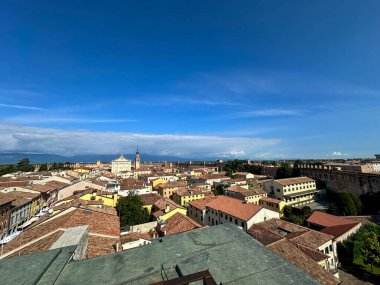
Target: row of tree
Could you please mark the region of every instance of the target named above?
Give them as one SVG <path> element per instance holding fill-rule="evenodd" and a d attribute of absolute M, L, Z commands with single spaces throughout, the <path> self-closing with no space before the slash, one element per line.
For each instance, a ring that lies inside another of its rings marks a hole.
<path fill-rule="evenodd" d="M 362 203 L 358 195 L 348 192 L 340 192 L 336 193 L 332 192 L 328 192 L 328 197 L 332 199 L 332 200 L 336 203 L 329 207 L 330 208 L 326 211 L 329 213 L 335 215 L 349 216 L 353 216 L 360 215 L 362 211 Z"/>
<path fill-rule="evenodd" d="M 0 165 L 0 176 L 10 173 L 16 172 L 19 171 L 26 172 L 30 172 L 34 171 L 34 165 L 30 163 L 29 159 L 28 158 L 24 158 L 15 164 L 10 164 Z"/>

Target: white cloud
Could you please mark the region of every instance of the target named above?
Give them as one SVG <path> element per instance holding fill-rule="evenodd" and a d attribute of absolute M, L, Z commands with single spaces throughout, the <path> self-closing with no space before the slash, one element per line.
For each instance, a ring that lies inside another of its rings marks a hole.
<path fill-rule="evenodd" d="M 32 106 L 18 105 L 12 104 L 8 104 L 0 103 L 0 109 L 1 107 L 6 108 L 20 109 L 27 110 L 32 110 L 41 111 L 45 109 L 41 108 Z"/>
<path fill-rule="evenodd" d="M 331 154 L 334 156 L 347 156 L 351 154 L 348 153 L 344 153 L 337 151 L 335 151 Z"/>
<path fill-rule="evenodd" d="M 256 110 L 244 112 L 240 112 L 235 114 L 236 117 L 260 117 L 260 116 L 264 117 L 283 116 L 298 116 L 302 115 L 302 112 L 298 110 L 282 109 L 262 109 L 260 110 Z"/>
<path fill-rule="evenodd" d="M 22 126 L 16 125 L 0 124 L 0 151 L 5 152 L 14 152 L 18 151 L 46 153 L 65 155 L 88 154 L 103 154 L 124 153 L 133 152 L 138 144 L 141 150 L 148 154 L 167 155 L 182 157 L 240 157 L 244 156 L 248 158 L 254 157 L 255 153 L 263 152 L 276 146 L 280 141 L 276 139 L 248 138 L 242 137 L 230 137 L 203 135 L 156 134 L 129 133 L 127 132 L 98 132 L 78 130 L 65 130 Z"/>

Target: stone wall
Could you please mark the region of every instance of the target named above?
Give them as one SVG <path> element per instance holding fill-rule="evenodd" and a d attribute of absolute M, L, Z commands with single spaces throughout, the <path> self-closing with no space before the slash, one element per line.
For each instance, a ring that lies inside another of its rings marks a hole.
<path fill-rule="evenodd" d="M 359 195 L 370 193 L 380 193 L 380 175 L 376 174 L 365 173 L 361 173 L 350 171 L 333 170 L 335 169 L 331 166 L 315 165 L 301 165 L 300 168 L 300 172 L 302 176 L 307 176 L 316 180 L 324 182 L 326 184 L 326 188 L 334 192 L 341 192 L 345 191 L 355 193 Z"/>

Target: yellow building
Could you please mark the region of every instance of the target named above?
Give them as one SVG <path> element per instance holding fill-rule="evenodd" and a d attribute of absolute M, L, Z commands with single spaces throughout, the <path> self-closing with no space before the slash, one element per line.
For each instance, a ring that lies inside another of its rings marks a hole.
<path fill-rule="evenodd" d="M 162 184 L 157 185 L 156 189 L 161 196 L 169 198 L 170 197 L 179 189 L 187 185 L 187 181 L 176 181 L 174 182 L 169 182 Z"/>
<path fill-rule="evenodd" d="M 161 178 L 158 178 L 152 181 L 152 187 L 155 188 L 160 184 L 164 184 L 167 183 L 167 180 L 165 180 Z"/>
<path fill-rule="evenodd" d="M 259 200 L 264 197 L 267 197 L 267 193 L 263 190 L 259 189 L 255 189 L 249 190 L 241 186 L 234 185 L 224 190 L 224 195 L 245 201 L 246 203 L 250 203 L 258 205 L 259 204 Z"/>
<path fill-rule="evenodd" d="M 116 206 L 118 199 L 118 195 L 115 193 L 100 192 L 96 192 L 94 191 L 93 193 L 89 193 L 82 196 L 79 199 L 86 201 L 97 201 L 102 200 L 104 205 L 114 207 Z"/>
<path fill-rule="evenodd" d="M 271 181 L 265 183 L 264 186 L 269 196 L 284 201 L 286 205 L 293 206 L 298 206 L 307 204 L 315 201 L 321 191 L 316 189 L 316 185 L 315 180 L 308 177 L 297 177 L 293 178 L 280 179 Z"/>
<path fill-rule="evenodd" d="M 259 204 L 266 208 L 268 208 L 279 213 L 281 218 L 283 215 L 285 205 L 286 207 L 286 202 L 277 199 L 266 197 L 264 197 L 259 200 Z"/>
<path fill-rule="evenodd" d="M 186 209 L 177 204 L 173 201 L 171 199 L 164 197 L 162 197 L 154 203 L 152 209 L 153 214 L 153 218 L 156 220 L 165 220 L 177 213 L 182 213 L 180 214 L 186 215 L 187 211 Z"/>
<path fill-rule="evenodd" d="M 204 199 L 204 193 L 197 189 L 181 188 L 174 193 L 173 194 L 173 200 L 178 204 L 182 206 L 188 206 L 188 203 L 192 201 L 200 199 Z"/>

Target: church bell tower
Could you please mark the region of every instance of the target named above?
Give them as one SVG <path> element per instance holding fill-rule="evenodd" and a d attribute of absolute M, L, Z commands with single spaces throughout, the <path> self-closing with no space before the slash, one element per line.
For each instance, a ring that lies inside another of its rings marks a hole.
<path fill-rule="evenodd" d="M 135 162 L 135 169 L 139 169 L 140 167 L 140 154 L 138 149 L 138 147 L 136 151 Z"/>

